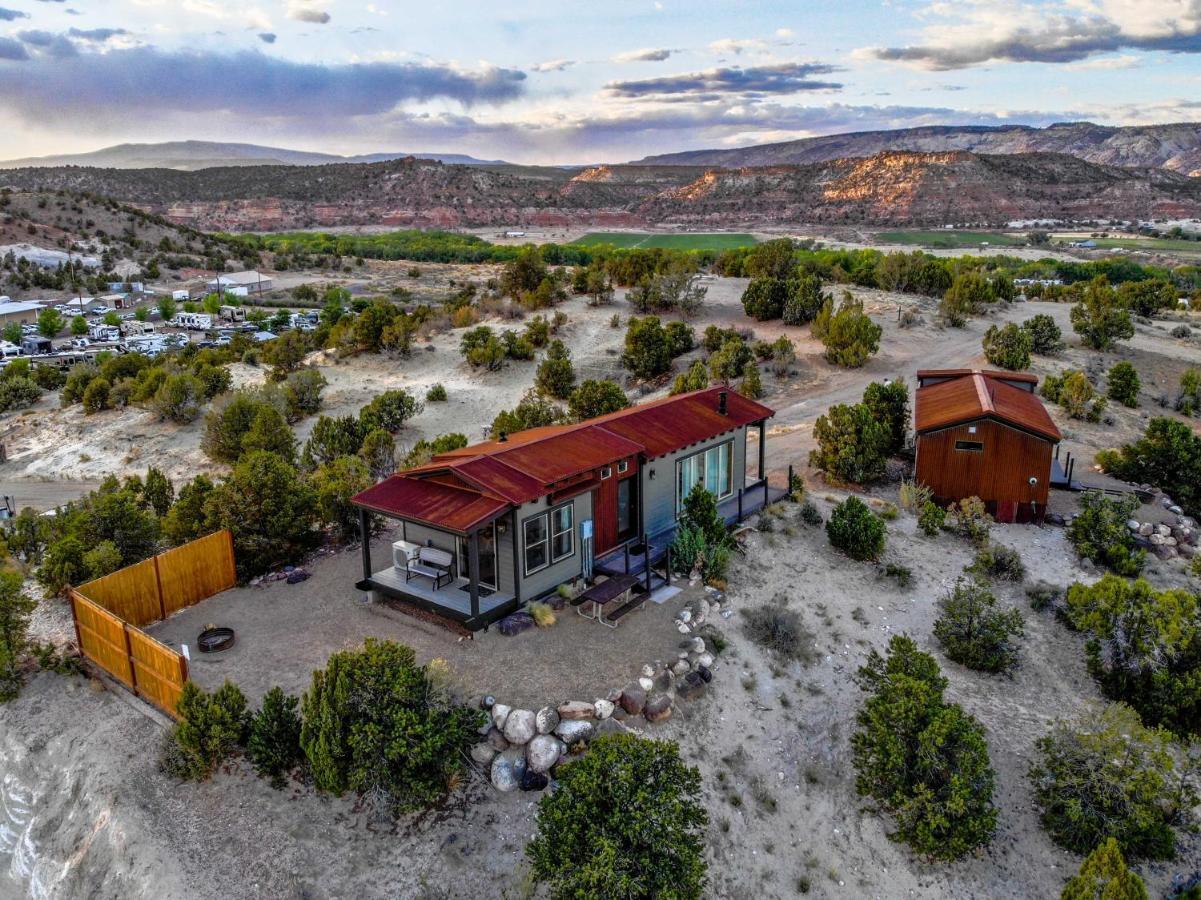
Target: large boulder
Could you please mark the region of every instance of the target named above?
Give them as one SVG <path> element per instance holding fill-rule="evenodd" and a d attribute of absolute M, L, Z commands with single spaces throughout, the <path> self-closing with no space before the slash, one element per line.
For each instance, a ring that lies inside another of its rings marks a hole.
<path fill-rule="evenodd" d="M 595 727 L 592 721 L 578 720 L 568 720 L 561 721 L 555 730 L 555 734 L 566 744 L 570 746 L 592 737 Z"/>
<path fill-rule="evenodd" d="M 528 768 L 534 772 L 547 772 L 556 764 L 566 749 L 565 745 L 558 739 L 548 734 L 539 734 L 532 739 L 526 747 L 526 756 Z"/>
<path fill-rule="evenodd" d="M 538 710 L 535 717 L 535 723 L 536 729 L 539 734 L 548 734 L 552 733 L 561 720 L 555 708 L 547 706 Z"/>
<path fill-rule="evenodd" d="M 521 709 L 514 709 L 509 714 L 503 728 L 503 734 L 510 743 L 516 745 L 523 745 L 530 741 L 537 733 L 535 713 L 531 710 Z"/>
<path fill-rule="evenodd" d="M 499 730 L 503 730 L 508 716 L 513 708 L 504 704 L 494 703 L 490 710 L 491 717 L 493 726 Z"/>
<path fill-rule="evenodd" d="M 503 792 L 510 792 L 518 789 L 526 770 L 526 762 L 523 750 L 509 750 L 499 754 L 493 759 L 490 773 L 493 786 Z"/>
<path fill-rule="evenodd" d="M 623 690 L 620 704 L 622 709 L 627 713 L 631 715 L 636 715 L 641 713 L 645 705 L 646 699 L 646 692 L 640 684 L 630 684 Z"/>
<path fill-rule="evenodd" d="M 666 694 L 657 694 L 649 699 L 642 713 L 648 722 L 655 723 L 664 721 L 672 716 L 672 698 Z"/>
<path fill-rule="evenodd" d="M 595 708 L 594 704 L 583 701 L 568 701 L 558 706 L 557 711 L 561 720 L 589 720 L 595 718 Z"/>
<path fill-rule="evenodd" d="M 535 623 L 531 615 L 522 609 L 500 620 L 497 626 L 501 634 L 508 636 L 514 636 L 534 627 Z"/>

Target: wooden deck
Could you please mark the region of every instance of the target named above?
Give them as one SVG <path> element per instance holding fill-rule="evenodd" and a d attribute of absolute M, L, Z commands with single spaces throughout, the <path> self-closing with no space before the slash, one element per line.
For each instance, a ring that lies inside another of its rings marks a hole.
<path fill-rule="evenodd" d="M 419 576 L 407 581 L 403 572 L 390 567 L 374 572 L 368 581 L 358 583 L 361 589 L 378 591 L 392 598 L 408 602 L 463 624 L 473 630 L 477 630 L 506 615 L 517 605 L 512 594 L 497 591 L 479 598 L 479 618 L 472 618 L 470 593 L 466 589 L 467 580 L 460 578 L 436 590 L 431 579 Z"/>

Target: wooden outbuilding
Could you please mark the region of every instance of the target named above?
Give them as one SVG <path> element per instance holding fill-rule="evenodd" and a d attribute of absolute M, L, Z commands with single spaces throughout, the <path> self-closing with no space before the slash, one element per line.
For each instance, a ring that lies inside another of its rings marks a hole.
<path fill-rule="evenodd" d="M 1028 374 L 983 370 L 959 369 L 955 370 L 922 370 L 917 373 L 918 387 L 915 398 L 916 480 L 931 489 L 937 501 L 943 504 L 974 496 L 983 500 L 992 516 L 999 522 L 1041 522 L 1046 513 L 1054 450 L 1062 436 L 1036 392 L 1038 378 Z"/>

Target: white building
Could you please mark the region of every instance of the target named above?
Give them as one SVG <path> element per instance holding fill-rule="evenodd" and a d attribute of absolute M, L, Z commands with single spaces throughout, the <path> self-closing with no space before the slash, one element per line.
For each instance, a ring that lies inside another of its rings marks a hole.
<path fill-rule="evenodd" d="M 243 288 L 248 292 L 259 292 L 272 290 L 272 279 L 256 271 L 247 271 L 221 274 L 206 283 L 207 290 L 211 292 L 231 291 L 237 288 Z"/>

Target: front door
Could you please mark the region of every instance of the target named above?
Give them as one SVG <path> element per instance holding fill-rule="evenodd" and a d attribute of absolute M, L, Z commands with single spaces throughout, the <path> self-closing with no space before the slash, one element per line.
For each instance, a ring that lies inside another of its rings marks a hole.
<path fill-rule="evenodd" d="M 497 561 L 495 522 L 479 531 L 479 581 L 481 586 L 496 590 L 497 584 L 496 565 Z M 469 580 L 469 540 L 461 537 L 458 540 L 458 562 L 459 576 Z"/>

